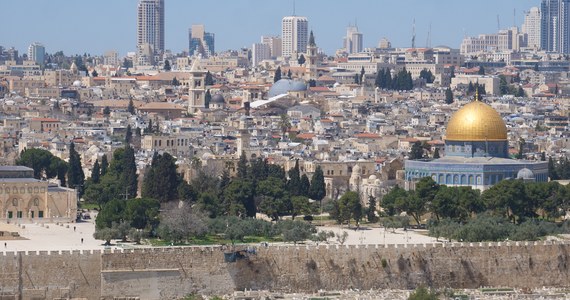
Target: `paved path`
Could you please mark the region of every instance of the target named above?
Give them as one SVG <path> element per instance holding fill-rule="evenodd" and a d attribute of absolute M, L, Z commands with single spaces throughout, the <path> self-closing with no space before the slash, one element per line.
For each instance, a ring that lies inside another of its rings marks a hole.
<path fill-rule="evenodd" d="M 16 231 L 25 239 L 15 240 L 0 240 L 0 252 L 9 251 L 32 251 L 45 250 L 49 251 L 66 250 L 77 250 L 106 249 L 103 245 L 103 241 L 96 240 L 92 237 L 95 230 L 94 222 L 90 219 L 88 222 L 70 223 L 64 223 L 60 225 L 49 223 L 43 225 L 37 224 L 24 224 L 20 227 L 10 224 L 0 224 L 0 230 L 13 232 Z"/>

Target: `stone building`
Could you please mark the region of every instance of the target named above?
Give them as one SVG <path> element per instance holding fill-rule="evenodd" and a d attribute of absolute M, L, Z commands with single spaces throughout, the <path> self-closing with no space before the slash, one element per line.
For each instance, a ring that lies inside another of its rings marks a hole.
<path fill-rule="evenodd" d="M 59 186 L 51 183 L 33 178 L 33 169 L 21 166 L 0 166 L 0 221 L 6 222 L 23 223 L 50 222 L 58 221 L 63 222 L 75 222 L 77 211 L 77 195 L 76 190 Z"/>

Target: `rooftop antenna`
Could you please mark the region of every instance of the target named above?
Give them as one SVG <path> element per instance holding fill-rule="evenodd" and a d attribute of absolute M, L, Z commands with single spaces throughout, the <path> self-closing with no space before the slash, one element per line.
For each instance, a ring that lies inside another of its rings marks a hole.
<path fill-rule="evenodd" d="M 415 40 L 416 36 L 415 29 L 415 17 L 413 20 L 413 27 L 412 42 L 412 48 L 415 49 Z"/>
<path fill-rule="evenodd" d="M 430 21 L 429 27 L 428 34 L 426 42 L 426 48 L 431 48 L 431 23 Z"/>
<path fill-rule="evenodd" d="M 501 16 L 497 15 L 497 24 L 498 30 L 501 30 L 500 23 L 500 17 Z"/>
<path fill-rule="evenodd" d="M 514 8 L 513 11 L 513 27 L 516 27 L 516 8 Z"/>
<path fill-rule="evenodd" d="M 295 0 L 293 2 L 293 15 L 294 17 L 296 12 L 295 11 Z"/>

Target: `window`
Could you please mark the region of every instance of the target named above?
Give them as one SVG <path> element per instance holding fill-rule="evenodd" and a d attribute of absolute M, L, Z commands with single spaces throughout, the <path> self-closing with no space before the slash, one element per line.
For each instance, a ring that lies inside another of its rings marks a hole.
<path fill-rule="evenodd" d="M 35 212 L 33 211 L 31 211 L 31 218 L 34 218 Z"/>
<path fill-rule="evenodd" d="M 43 218 L 44 216 L 44 212 L 43 211 L 39 211 L 38 214 L 38 218 Z"/>
<path fill-rule="evenodd" d="M 18 204 L 18 199 L 14 198 L 12 200 L 12 204 L 13 206 L 17 206 Z"/>
<path fill-rule="evenodd" d="M 13 217 L 13 212 L 12 211 L 8 211 L 8 219 L 12 219 Z"/>
<path fill-rule="evenodd" d="M 17 218 L 22 218 L 22 211 L 17 211 Z"/>
<path fill-rule="evenodd" d="M 33 202 L 34 207 L 35 206 L 39 206 L 39 199 L 37 198 L 35 198 Z"/>

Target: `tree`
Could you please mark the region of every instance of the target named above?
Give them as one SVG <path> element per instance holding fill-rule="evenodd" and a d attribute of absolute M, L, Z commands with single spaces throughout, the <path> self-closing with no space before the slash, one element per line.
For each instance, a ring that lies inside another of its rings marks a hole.
<path fill-rule="evenodd" d="M 519 143 L 519 150 L 516 156 L 517 159 L 523 159 L 524 155 L 524 150 L 525 140 L 522 138 L 520 138 Z"/>
<path fill-rule="evenodd" d="M 147 171 L 143 180 L 142 193 L 142 197 L 156 199 L 163 203 L 178 199 L 178 192 L 179 180 L 177 172 L 176 159 L 166 152 L 163 155 L 159 154 L 154 156 L 150 167 Z"/>
<path fill-rule="evenodd" d="M 215 84 L 215 83 L 214 79 L 212 75 L 208 70 L 205 77 L 205 83 L 204 83 L 206 86 L 210 86 Z"/>
<path fill-rule="evenodd" d="M 326 195 L 326 187 L 324 179 L 324 175 L 321 167 L 318 165 L 315 170 L 315 171 L 312 176 L 309 189 L 309 197 L 314 200 L 316 200 L 320 202 Z"/>
<path fill-rule="evenodd" d="M 306 240 L 310 238 L 316 231 L 315 227 L 307 222 L 291 220 L 287 220 L 279 223 L 278 225 L 283 236 L 283 240 L 286 242 L 292 242 L 295 244 L 298 242 Z"/>
<path fill-rule="evenodd" d="M 304 55 L 302 54 L 301 54 L 298 59 L 298 64 L 301 65 L 305 64 L 306 60 Z"/>
<path fill-rule="evenodd" d="M 381 203 L 381 207 L 383 207 L 388 216 L 393 216 L 401 211 L 397 204 L 402 202 L 406 198 L 408 197 L 408 193 L 405 189 L 401 188 L 397 185 L 389 191 L 387 194 L 383 196 Z"/>
<path fill-rule="evenodd" d="M 169 62 L 169 60 L 165 60 L 164 63 L 164 68 L 163 66 L 164 71 L 168 71 L 167 72 L 171 70 L 170 60 Z"/>
<path fill-rule="evenodd" d="M 360 72 L 359 81 L 360 84 L 364 84 L 364 81 L 363 83 L 364 79 L 365 73 L 364 67 L 362 67 Z"/>
<path fill-rule="evenodd" d="M 300 195 L 307 197 L 308 197 L 309 194 L 310 184 L 308 177 L 306 174 L 303 174 L 300 178 Z"/>
<path fill-rule="evenodd" d="M 288 213 L 291 211 L 291 199 L 283 181 L 276 178 L 270 177 L 258 183 L 256 193 L 261 199 L 259 206 L 259 210 L 272 218 L 273 221 L 277 221 L 279 217 Z"/>
<path fill-rule="evenodd" d="M 16 165 L 25 166 L 33 169 L 34 178 L 38 179 L 47 178 L 58 178 L 61 182 L 62 186 L 65 186 L 65 175 L 67 172 L 68 164 L 64 161 L 54 156 L 49 151 L 41 149 L 32 148 L 21 151 L 20 157 L 15 161 Z"/>
<path fill-rule="evenodd" d="M 160 204 L 158 200 L 147 198 L 135 198 L 127 200 L 125 209 L 124 216 L 125 221 L 129 223 L 131 227 L 138 229 L 146 229 L 150 231 L 156 228 L 158 224 L 158 219 Z"/>
<path fill-rule="evenodd" d="M 166 240 L 175 243 L 186 242 L 193 237 L 198 236 L 204 236 L 207 232 L 208 228 L 207 221 L 207 217 L 203 212 L 198 209 L 185 204 L 180 208 L 174 207 L 163 212 L 161 212 L 161 222 L 158 231 L 161 237 Z"/>
<path fill-rule="evenodd" d="M 379 221 L 376 215 L 376 198 L 373 196 L 369 196 L 368 203 L 366 210 L 366 213 L 367 221 L 371 223 Z"/>
<path fill-rule="evenodd" d="M 452 104 L 454 101 L 453 93 L 450 88 L 447 88 L 445 92 L 445 98 L 446 104 Z"/>
<path fill-rule="evenodd" d="M 297 215 L 301 215 L 302 214 L 306 215 L 311 213 L 311 204 L 306 196 L 293 196 L 295 197 L 291 197 L 291 214 L 293 221 Z"/>
<path fill-rule="evenodd" d="M 101 176 L 103 176 L 107 173 L 108 165 L 109 167 L 107 156 L 105 153 L 102 157 L 101 166 Z"/>
<path fill-rule="evenodd" d="M 354 219 L 357 225 L 358 225 L 362 217 L 362 206 L 360 201 L 360 197 L 358 192 L 353 191 L 348 191 L 338 200 L 339 210 L 339 220 L 341 224 L 346 221 L 350 221 L 350 219 Z"/>
<path fill-rule="evenodd" d="M 288 171 L 288 174 L 289 180 L 287 184 L 287 187 L 292 196 L 296 196 L 301 195 L 301 186 L 300 171 L 298 158 L 295 162 L 295 166 Z"/>
<path fill-rule="evenodd" d="M 101 174 L 100 171 L 100 167 L 98 159 L 97 158 L 92 169 L 91 176 L 91 182 L 96 184 L 99 183 L 100 178 Z"/>
<path fill-rule="evenodd" d="M 255 217 L 257 211 L 254 199 L 255 192 L 255 188 L 250 180 L 240 178 L 231 181 L 231 183 L 223 190 L 224 203 L 223 203 L 225 214 L 242 217 Z"/>
<path fill-rule="evenodd" d="M 424 149 L 420 141 L 416 141 L 412 146 L 409 154 L 410 160 L 414 160 L 421 159 L 424 157 Z"/>
<path fill-rule="evenodd" d="M 92 74 L 91 72 L 92 77 L 98 77 L 98 74 L 96 70 L 93 70 Z"/>
<path fill-rule="evenodd" d="M 248 175 L 248 162 L 247 157 L 245 153 L 245 151 L 242 151 L 240 158 L 237 165 L 237 178 L 244 179 L 246 179 Z"/>
<path fill-rule="evenodd" d="M 558 175 L 556 167 L 553 159 L 552 156 L 549 156 L 548 163 L 548 172 L 550 180 L 559 180 L 560 178 Z"/>
<path fill-rule="evenodd" d="M 438 159 L 440 158 L 439 149 L 440 148 L 437 148 L 434 150 L 433 159 Z"/>
<path fill-rule="evenodd" d="M 137 170 L 136 165 L 134 153 L 134 149 L 130 145 L 126 145 L 124 153 L 124 163 L 122 175 L 124 185 L 121 186 L 125 187 L 126 193 L 129 197 L 135 198 L 137 194 L 138 187 L 138 183 L 136 171 Z"/>
<path fill-rule="evenodd" d="M 278 68 L 275 71 L 274 78 L 274 82 L 276 82 L 280 80 L 281 80 L 282 72 L 280 67 L 276 67 Z"/>
<path fill-rule="evenodd" d="M 83 193 L 83 187 L 85 178 L 81 163 L 81 158 L 79 154 L 75 149 L 75 146 L 73 142 L 71 142 L 69 148 L 69 167 L 67 173 L 67 177 L 68 187 L 78 189 L 81 196 Z"/>
<path fill-rule="evenodd" d="M 527 218 L 531 218 L 536 217 L 536 203 L 531 203 L 525 189 L 525 183 L 521 180 L 503 180 L 483 192 L 482 197 L 483 202 L 488 210 L 491 210 L 494 214 L 502 216 L 510 220 L 514 223 L 522 223 Z"/>
<path fill-rule="evenodd" d="M 130 123 L 127 127 L 125 135 L 125 142 L 126 144 L 130 144 L 132 141 L 132 135 L 133 135 Z"/>
<path fill-rule="evenodd" d="M 354 76 L 354 83 L 356 84 L 360 84 L 360 77 L 358 73 L 355 73 Z"/>
<path fill-rule="evenodd" d="M 175 76 L 172 80 L 171 84 L 174 86 L 179 86 L 180 84 L 180 82 Z"/>
<path fill-rule="evenodd" d="M 429 290 L 425 287 L 423 286 L 419 286 L 408 298 L 408 300 L 436 300 L 438 299 L 438 295 L 435 291 Z"/>
<path fill-rule="evenodd" d="M 205 94 L 205 108 L 209 108 L 210 103 L 211 101 L 212 96 L 209 89 L 208 89 Z"/>
<path fill-rule="evenodd" d="M 135 109 L 134 104 L 132 99 L 130 99 L 128 104 L 127 111 L 132 115 L 136 114 L 135 113 Z"/>
<path fill-rule="evenodd" d="M 287 76 L 287 78 L 292 79 L 292 74 L 291 69 L 288 69 Z"/>
<path fill-rule="evenodd" d="M 281 114 L 280 117 L 279 126 L 282 132 L 282 136 L 284 140 L 287 132 L 292 126 L 288 115 L 286 114 Z"/>

